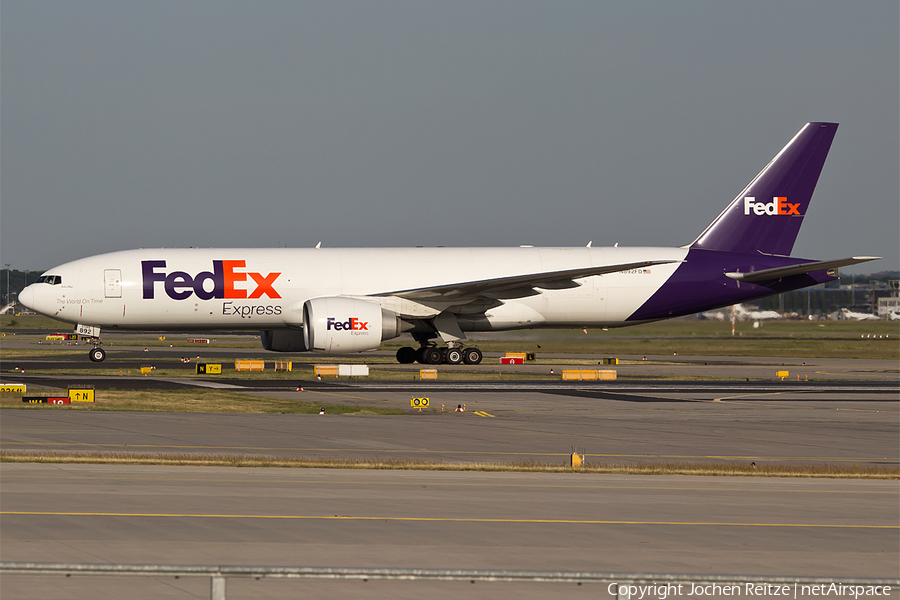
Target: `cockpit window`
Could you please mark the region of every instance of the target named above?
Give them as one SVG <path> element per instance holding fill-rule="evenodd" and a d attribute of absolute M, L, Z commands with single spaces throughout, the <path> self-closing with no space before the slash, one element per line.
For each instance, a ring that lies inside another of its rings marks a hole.
<path fill-rule="evenodd" d="M 37 279 L 35 283 L 46 283 L 52 285 L 58 285 L 62 283 L 61 276 L 55 275 L 43 275 Z"/>

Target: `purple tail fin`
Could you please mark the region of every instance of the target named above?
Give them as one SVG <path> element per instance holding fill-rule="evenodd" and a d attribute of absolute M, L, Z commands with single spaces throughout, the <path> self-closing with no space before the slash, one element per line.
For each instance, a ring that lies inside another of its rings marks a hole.
<path fill-rule="evenodd" d="M 746 253 L 761 253 L 787 256 L 791 252 L 837 128 L 838 123 L 807 123 L 757 176 L 707 228 L 692 244 L 690 248 Z"/>

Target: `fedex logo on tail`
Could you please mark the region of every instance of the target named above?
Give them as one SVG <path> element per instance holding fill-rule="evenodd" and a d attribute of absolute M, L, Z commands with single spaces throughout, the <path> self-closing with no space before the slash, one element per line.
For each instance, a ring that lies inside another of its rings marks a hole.
<path fill-rule="evenodd" d="M 166 260 L 142 260 L 143 299 L 153 299 L 155 295 L 155 283 L 162 283 L 167 296 L 175 300 L 184 300 L 194 294 L 201 300 L 220 299 L 251 299 L 260 298 L 265 295 L 272 299 L 281 299 L 280 294 L 274 289 L 274 282 L 282 274 L 277 272 L 264 275 L 260 273 L 243 271 L 246 265 L 244 260 L 213 260 L 213 271 L 205 271 L 192 275 L 183 271 L 165 272 Z M 249 278 L 256 285 L 252 292 L 244 287 Z M 157 273 L 157 269 L 164 270 Z M 207 282 L 211 282 L 211 288 Z"/>
<path fill-rule="evenodd" d="M 774 197 L 770 203 L 756 202 L 755 197 L 744 197 L 744 215 L 750 215 L 752 213 L 758 216 L 771 215 L 791 215 L 802 216 L 799 211 L 800 203 L 787 203 L 787 197 Z"/>
<path fill-rule="evenodd" d="M 353 331 L 368 331 L 368 322 L 364 322 L 355 317 L 352 317 L 348 320 L 342 322 L 333 317 L 328 317 L 326 323 L 326 330 Z"/>

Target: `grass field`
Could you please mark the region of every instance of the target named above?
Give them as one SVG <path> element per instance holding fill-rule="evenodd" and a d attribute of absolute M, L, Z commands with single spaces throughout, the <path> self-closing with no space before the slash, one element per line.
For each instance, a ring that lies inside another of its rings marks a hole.
<path fill-rule="evenodd" d="M 675 319 L 656 323 L 608 330 L 588 330 L 587 335 L 580 330 L 534 330 L 480 335 L 478 346 L 484 351 L 492 352 L 507 351 L 535 352 L 539 354 L 596 354 L 612 356 L 623 355 L 670 355 L 676 353 L 689 356 L 802 356 L 812 358 L 856 358 L 900 360 L 900 321 L 829 321 L 825 322 L 793 321 L 766 322 L 756 329 L 750 322 L 738 323 L 733 337 L 730 323 L 693 319 Z M 383 348 L 396 348 L 402 344 L 392 341 L 384 344 Z"/>
<path fill-rule="evenodd" d="M 487 352 L 521 351 L 542 354 L 597 354 L 607 356 L 631 355 L 740 356 L 763 356 L 823 358 L 851 358 L 900 360 L 900 321 L 769 321 L 756 328 L 749 322 L 738 323 L 733 337 L 730 323 L 689 318 L 683 318 L 643 325 L 608 330 L 591 329 L 585 334 L 580 330 L 553 329 L 471 334 L 470 342 Z M 186 342 L 193 335 L 165 334 L 166 339 L 160 342 L 155 335 L 117 333 L 104 338 L 105 346 L 112 349 L 124 345 L 151 347 L 180 347 L 197 349 L 210 348 Z M 72 327 L 40 316 L 19 317 L 1 316 L 0 330 L 10 328 L 52 331 L 71 331 Z M 247 348 L 249 357 L 263 352 L 255 335 L 203 335 L 215 339 L 214 347 Z M 40 356 L 42 348 L 4 348 L 5 338 L 0 338 L 0 350 L 3 358 Z M 319 355 L 301 354 L 291 360 L 324 363 L 339 360 Z M 405 345 L 413 345 L 410 339 L 399 339 L 382 344 L 382 350 L 394 350 Z M 360 354 L 369 363 L 394 363 L 391 358 Z M 64 351 L 76 353 L 85 351 L 66 347 Z M 15 336 L 19 341 L 29 336 L 25 334 Z"/>
<path fill-rule="evenodd" d="M 0 330 L 7 329 L 27 329 L 54 330 L 69 332 L 74 330 L 74 325 L 40 315 L 0 315 Z"/>
<path fill-rule="evenodd" d="M 230 454 L 157 454 L 130 452 L 46 452 L 0 451 L 0 462 L 14 462 L 72 464 L 112 464 L 299 468 L 454 471 L 604 474 L 771 477 L 831 478 L 852 479 L 900 479 L 900 470 L 896 467 L 841 465 L 781 465 L 775 464 L 752 466 L 742 463 L 647 463 L 620 465 L 591 462 L 589 454 L 581 467 L 574 468 L 564 462 L 560 464 L 535 463 L 530 461 L 504 464 L 454 463 L 408 460 L 388 460 L 309 458 L 291 458 Z"/>
<path fill-rule="evenodd" d="M 345 405 L 318 401 L 311 398 L 307 400 L 298 391 L 298 398 L 287 400 L 268 398 L 217 390 L 193 390 L 160 392 L 131 390 L 104 390 L 96 392 L 96 401 L 92 403 L 74 402 L 70 405 L 31 404 L 22 402 L 22 393 L 0 392 L 0 408 L 8 409 L 37 410 L 157 412 L 263 414 L 316 414 L 324 407 L 329 414 L 358 414 L 401 415 L 407 413 L 403 409 L 390 407 Z M 28 396 L 59 395 L 59 390 L 43 390 L 29 387 Z M 309 397 L 317 397 L 316 392 L 304 392 Z"/>

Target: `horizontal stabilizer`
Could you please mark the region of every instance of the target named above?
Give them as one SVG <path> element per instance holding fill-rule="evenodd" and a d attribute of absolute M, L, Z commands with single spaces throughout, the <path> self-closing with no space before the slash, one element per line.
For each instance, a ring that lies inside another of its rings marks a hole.
<path fill-rule="evenodd" d="M 412 300 L 444 300 L 471 299 L 475 297 L 491 297 L 500 298 L 523 297 L 523 288 L 566 289 L 578 285 L 565 283 L 577 279 L 683 261 L 669 260 L 655 260 L 613 265 L 602 265 L 559 271 L 532 273 L 492 279 L 453 283 L 435 286 L 375 294 L 379 296 L 396 296 Z"/>
<path fill-rule="evenodd" d="M 782 267 L 768 269 L 747 273 L 731 272 L 724 274 L 729 278 L 741 281 L 751 282 L 768 281 L 785 277 L 853 265 L 879 259 L 881 257 L 853 257 L 843 259 L 827 261 L 817 261 Z"/>

